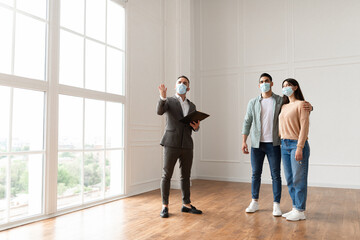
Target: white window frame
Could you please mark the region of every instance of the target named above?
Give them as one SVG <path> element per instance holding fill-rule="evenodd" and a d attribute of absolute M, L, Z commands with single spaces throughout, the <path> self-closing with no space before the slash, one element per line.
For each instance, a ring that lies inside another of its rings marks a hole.
<path fill-rule="evenodd" d="M 123 93 L 125 95 L 119 95 L 59 84 L 59 65 L 60 29 L 66 29 L 60 26 L 60 0 L 48 0 L 47 13 L 48 11 L 47 29 L 46 54 L 46 77 L 45 81 L 27 78 L 0 73 L 0 85 L 8 87 L 39 91 L 45 94 L 45 109 L 44 133 L 45 137 L 44 144 L 44 151 L 32 151 L 29 153 L 43 153 L 45 157 L 43 177 L 43 210 L 41 215 L 35 216 L 12 222 L 0 225 L 0 231 L 32 222 L 45 219 L 97 205 L 119 199 L 124 198 L 126 194 L 126 170 L 127 148 L 128 96 L 128 63 L 127 51 L 128 47 L 127 41 L 128 37 L 128 16 L 126 6 L 127 0 L 110 0 L 121 5 L 125 10 L 125 51 L 115 48 L 125 53 L 125 75 Z M 123 166 L 123 184 L 124 194 L 103 199 L 78 206 L 57 210 L 57 182 L 58 160 L 58 134 L 59 102 L 59 95 L 65 95 L 97 100 L 114 102 L 123 104 L 124 144 L 123 148 L 124 153 Z M 40 20 L 32 15 L 27 14 L 26 15 Z M 14 67 L 14 60 L 12 60 L 12 71 Z M 13 39 L 13 56 L 14 54 L 14 37 Z M 87 39 L 96 40 L 83 36 Z M 67 31 L 74 32 L 67 29 Z"/>

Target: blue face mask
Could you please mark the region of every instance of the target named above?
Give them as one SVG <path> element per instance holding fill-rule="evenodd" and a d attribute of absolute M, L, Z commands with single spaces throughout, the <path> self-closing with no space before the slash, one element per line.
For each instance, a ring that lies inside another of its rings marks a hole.
<path fill-rule="evenodd" d="M 260 88 L 261 92 L 263 92 L 264 93 L 269 91 L 270 89 L 270 83 L 262 83 L 261 85 L 260 83 Z"/>
<path fill-rule="evenodd" d="M 183 84 L 177 84 L 176 87 L 176 92 L 179 94 L 185 94 L 187 91 L 187 86 Z"/>
<path fill-rule="evenodd" d="M 286 87 L 282 88 L 282 93 L 287 96 L 290 97 L 294 92 L 292 88 L 288 86 L 289 87 Z"/>

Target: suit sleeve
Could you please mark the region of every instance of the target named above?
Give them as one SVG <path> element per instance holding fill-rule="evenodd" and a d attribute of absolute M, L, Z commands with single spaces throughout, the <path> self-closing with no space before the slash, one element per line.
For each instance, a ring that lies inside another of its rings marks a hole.
<path fill-rule="evenodd" d="M 159 115 L 163 115 L 168 109 L 169 108 L 168 103 L 168 99 L 164 100 L 159 99 L 159 100 L 157 104 L 157 114 Z"/>

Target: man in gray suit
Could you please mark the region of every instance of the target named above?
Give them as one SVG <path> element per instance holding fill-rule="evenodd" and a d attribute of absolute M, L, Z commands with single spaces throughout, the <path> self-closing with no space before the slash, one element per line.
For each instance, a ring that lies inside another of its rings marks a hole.
<path fill-rule="evenodd" d="M 193 148 L 192 131 L 198 131 L 200 122 L 193 122 L 189 124 L 185 124 L 180 121 L 183 117 L 196 110 L 196 106 L 186 98 L 186 93 L 190 90 L 189 85 L 190 84 L 189 79 L 185 76 L 180 76 L 177 80 L 175 87 L 176 89 L 176 95 L 172 97 L 167 97 L 166 95 L 167 89 L 163 83 L 158 87 L 160 95 L 159 101 L 157 105 L 157 114 L 161 115 L 165 114 L 166 118 L 166 124 L 165 131 L 160 144 L 164 147 L 163 158 L 164 161 L 161 185 L 161 191 L 163 207 L 160 216 L 164 218 L 170 217 L 168 207 L 170 187 L 170 182 L 177 159 L 180 161 L 181 177 L 181 185 L 183 205 L 181 211 L 196 214 L 201 214 L 202 212 L 190 204 L 190 177 L 193 158 Z"/>

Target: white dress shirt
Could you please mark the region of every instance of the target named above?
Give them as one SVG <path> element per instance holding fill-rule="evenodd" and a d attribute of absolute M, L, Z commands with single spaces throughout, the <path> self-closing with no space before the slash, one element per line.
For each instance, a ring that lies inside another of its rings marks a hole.
<path fill-rule="evenodd" d="M 188 102 L 186 98 L 185 97 L 184 102 L 181 97 L 182 96 L 180 96 L 176 93 L 175 95 L 179 101 L 181 105 L 183 111 L 183 115 L 184 117 L 188 115 L 189 110 L 189 106 L 190 107 Z"/>

